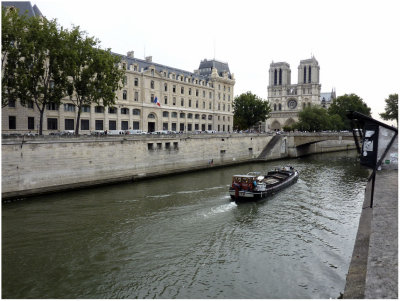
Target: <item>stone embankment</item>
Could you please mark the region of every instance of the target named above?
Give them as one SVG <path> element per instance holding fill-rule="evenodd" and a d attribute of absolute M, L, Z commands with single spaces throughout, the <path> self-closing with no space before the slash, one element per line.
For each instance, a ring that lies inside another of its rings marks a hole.
<path fill-rule="evenodd" d="M 2 199 L 20 197 L 43 193 L 123 181 L 134 181 L 144 178 L 235 164 L 260 160 L 274 160 L 284 158 L 301 156 L 316 153 L 344 150 L 355 148 L 351 133 L 318 133 L 302 134 L 285 135 L 251 134 L 156 135 L 134 136 L 136 135 L 97 137 L 86 136 L 78 137 L 59 137 L 55 136 L 10 138 L 2 140 Z"/>
<path fill-rule="evenodd" d="M 368 182 L 365 194 L 365 198 L 360 219 L 359 226 L 348 275 L 344 295 L 345 299 L 398 299 L 398 170 L 383 170 L 377 172 L 376 176 L 374 189 L 372 189 L 372 181 Z M 373 204 L 371 208 L 371 196 L 373 192 Z"/>

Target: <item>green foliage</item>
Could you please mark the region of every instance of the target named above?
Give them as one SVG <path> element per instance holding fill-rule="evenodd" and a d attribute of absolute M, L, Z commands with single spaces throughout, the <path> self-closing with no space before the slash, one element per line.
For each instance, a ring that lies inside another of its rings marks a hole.
<path fill-rule="evenodd" d="M 23 30 L 18 33 L 18 44 L 15 45 L 18 52 L 18 59 L 14 74 L 16 81 L 17 96 L 20 100 L 22 105 L 33 102 L 39 111 L 40 115 L 39 130 L 39 134 L 42 134 L 43 126 L 43 114 L 47 104 L 51 103 L 60 104 L 62 99 L 66 94 L 66 88 L 68 80 L 65 70 L 65 50 L 67 46 L 65 42 L 65 30 L 59 29 L 55 20 L 48 20 L 44 18 L 34 17 L 19 19 L 23 24 Z"/>
<path fill-rule="evenodd" d="M 10 101 L 16 101 L 18 96 L 17 91 L 18 91 L 16 74 L 17 64 L 21 56 L 18 46 L 21 44 L 22 35 L 26 22 L 26 15 L 19 16 L 17 9 L 7 9 L 2 6 L 2 23 L 1 21 L 2 29 L 2 68 L 2 107 L 7 106 Z"/>
<path fill-rule="evenodd" d="M 396 120 L 397 125 L 398 123 L 398 94 L 390 94 L 388 98 L 386 99 L 385 100 L 386 103 L 385 108 L 385 112 L 379 114 L 381 118 L 382 118 L 385 120 Z"/>
<path fill-rule="evenodd" d="M 343 123 L 342 129 L 346 130 L 350 130 L 352 129 L 351 125 L 351 121 L 347 117 L 348 111 L 356 111 L 365 115 L 371 116 L 371 110 L 363 100 L 358 96 L 354 94 L 345 94 L 334 99 L 328 110 L 329 115 L 333 116 L 334 115 L 338 115 L 341 119 Z"/>
<path fill-rule="evenodd" d="M 260 98 L 250 92 L 246 92 L 248 93 L 243 93 L 235 98 L 233 103 L 234 117 L 233 124 L 235 129 L 241 130 L 245 130 L 250 128 L 256 124 L 261 121 L 265 121 L 270 116 L 271 108 L 269 102 Z"/>
<path fill-rule="evenodd" d="M 317 131 L 326 130 L 330 129 L 331 125 L 330 123 L 330 119 L 327 113 L 326 109 L 321 107 L 314 106 L 310 107 L 305 107 L 299 114 L 299 121 L 291 127 L 303 131 Z"/>
<path fill-rule="evenodd" d="M 41 136 L 43 129 L 43 113 L 49 103 L 60 104 L 62 99 L 68 95 L 78 108 L 76 135 L 79 130 L 79 121 L 82 105 L 88 105 L 102 101 L 104 106 L 115 103 L 115 92 L 119 87 L 124 72 L 118 69 L 119 58 L 111 54 L 111 50 L 104 50 L 97 48 L 99 41 L 93 38 L 88 37 L 76 27 L 69 31 L 59 28 L 56 20 L 49 20 L 39 17 L 28 17 L 24 15 L 20 16 L 17 10 L 2 8 L 2 108 L 10 102 L 19 99 L 22 105 L 33 103 L 40 112 L 39 132 Z"/>
<path fill-rule="evenodd" d="M 120 59 L 116 56 L 112 55 L 110 50 L 104 50 L 97 48 L 99 41 L 92 37 L 88 37 L 85 32 L 81 32 L 78 27 L 74 27 L 68 35 L 68 46 L 67 57 L 69 58 L 67 66 L 68 73 L 71 79 L 68 90 L 70 99 L 78 109 L 75 132 L 76 136 L 79 132 L 80 114 L 83 106 L 89 106 L 93 103 L 99 104 L 100 100 L 104 106 L 115 104 L 116 91 L 121 88 L 119 84 L 124 74 L 124 70 L 119 70 L 117 65 Z"/>

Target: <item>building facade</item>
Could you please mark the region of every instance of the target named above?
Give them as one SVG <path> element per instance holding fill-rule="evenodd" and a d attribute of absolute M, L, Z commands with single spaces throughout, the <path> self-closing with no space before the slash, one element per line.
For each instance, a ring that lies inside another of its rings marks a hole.
<path fill-rule="evenodd" d="M 134 54 L 131 50 L 127 55 L 120 55 L 121 61 L 118 67 L 125 70 L 125 75 L 122 82 L 123 88 L 117 92 L 116 104 L 110 107 L 94 104 L 89 107 L 83 107 L 80 120 L 80 134 L 88 134 L 94 131 L 138 129 L 149 132 L 161 130 L 167 130 L 181 132 L 204 131 L 208 130 L 228 132 L 232 131 L 233 121 L 232 106 L 235 80 L 234 75 L 230 73 L 228 64 L 214 60 L 206 60 L 201 61 L 199 68 L 193 72 L 185 71 L 152 62 L 152 58 L 148 56 L 145 60 L 134 58 Z M 18 102 L 9 102 L 9 106 L 2 109 L 2 133 L 18 133 L 37 132 L 39 127 L 39 113 L 33 104 L 25 107 Z M 55 132 L 75 129 L 76 124 L 77 109 L 66 96 L 60 106 L 49 104 L 45 110 L 43 122 L 43 134 Z"/>
<path fill-rule="evenodd" d="M 311 59 L 301 60 L 298 69 L 298 80 L 297 84 L 291 84 L 291 72 L 290 65 L 285 62 L 271 63 L 269 71 L 268 99 L 272 108 L 271 116 L 264 124 L 266 131 L 275 130 L 282 130 L 284 126 L 289 126 L 298 121 L 298 113 L 303 109 L 315 105 L 321 106 L 328 108 L 331 102 L 335 97 L 335 92 L 321 93 L 320 74 L 320 66 L 314 56 Z"/>
<path fill-rule="evenodd" d="M 87 134 L 96 131 L 136 129 L 151 132 L 161 130 L 167 130 L 181 132 L 204 131 L 208 130 L 226 132 L 232 131 L 233 123 L 233 111 L 232 106 L 234 91 L 235 80 L 229 69 L 228 63 L 206 59 L 200 62 L 199 68 L 193 72 L 186 71 L 152 62 L 152 57 L 147 57 L 143 60 L 134 57 L 134 52 L 130 51 L 125 55 L 115 54 L 121 58 L 119 68 L 125 70 L 125 75 L 122 82 L 123 88 L 117 92 L 115 105 L 105 108 L 101 103 L 83 107 L 80 118 L 80 134 Z M 39 111 L 32 102 L 23 107 L 19 101 L 10 101 L 7 107 L 2 108 L 2 133 L 17 133 L 21 134 L 38 132 L 39 126 Z M 46 108 L 43 118 L 43 134 L 61 131 L 73 131 L 76 125 L 77 109 L 68 97 L 64 97 L 61 105 L 49 104 Z M 29 16 L 43 16 L 36 5 L 32 6 L 30 2 L 4 1 L 2 7 L 19 9 L 20 14 L 27 12 Z"/>

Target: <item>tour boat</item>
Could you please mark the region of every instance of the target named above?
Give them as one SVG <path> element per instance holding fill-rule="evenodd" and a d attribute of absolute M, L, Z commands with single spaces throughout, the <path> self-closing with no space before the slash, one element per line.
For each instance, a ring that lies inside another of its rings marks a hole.
<path fill-rule="evenodd" d="M 229 191 L 232 201 L 241 202 L 258 200 L 273 194 L 291 185 L 297 181 L 299 174 L 297 170 L 290 166 L 281 168 L 270 171 L 265 175 L 263 175 L 259 172 L 251 172 L 246 175 L 234 175 L 232 179 L 232 184 Z"/>

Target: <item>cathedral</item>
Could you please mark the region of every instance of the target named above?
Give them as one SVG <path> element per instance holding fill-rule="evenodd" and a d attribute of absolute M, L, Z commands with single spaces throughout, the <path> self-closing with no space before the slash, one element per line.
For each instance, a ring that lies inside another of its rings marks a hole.
<path fill-rule="evenodd" d="M 284 126 L 289 126 L 298 121 L 298 113 L 304 108 L 316 105 L 328 108 L 331 103 L 336 96 L 334 91 L 326 93 L 321 93 L 320 74 L 320 66 L 314 56 L 311 59 L 301 60 L 298 69 L 298 80 L 297 84 L 291 84 L 291 72 L 290 65 L 285 62 L 270 63 L 269 73 L 268 98 L 272 109 L 270 118 L 264 123 L 265 131 L 278 130 L 282 130 Z"/>

